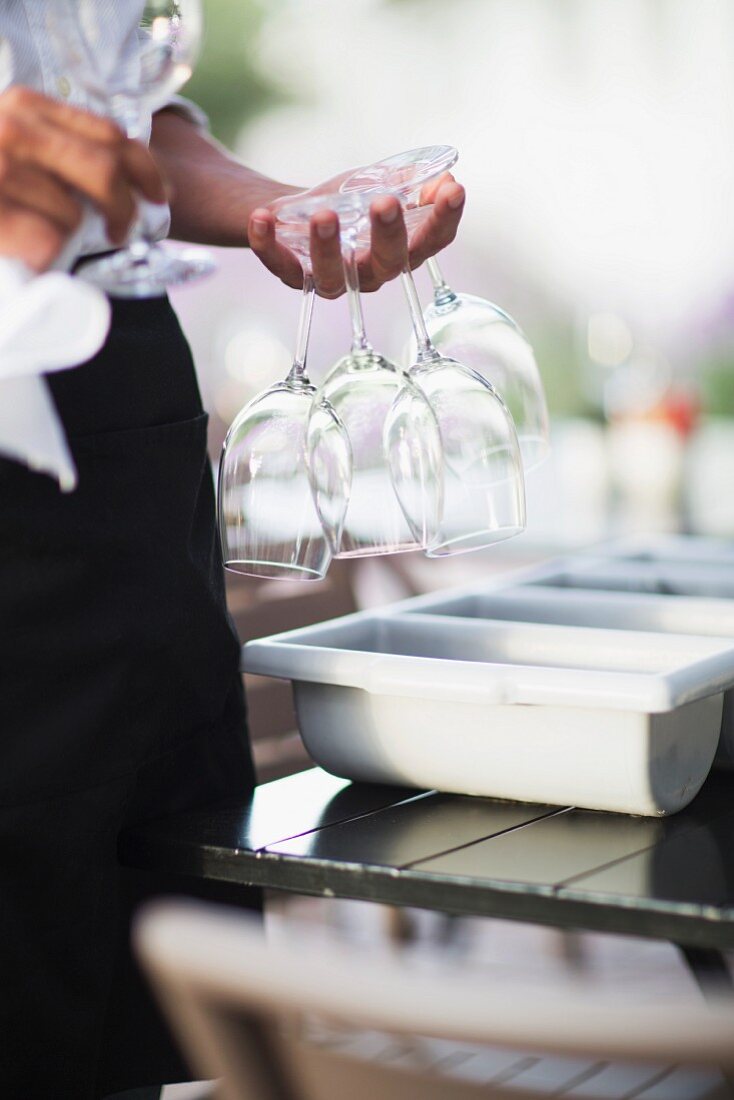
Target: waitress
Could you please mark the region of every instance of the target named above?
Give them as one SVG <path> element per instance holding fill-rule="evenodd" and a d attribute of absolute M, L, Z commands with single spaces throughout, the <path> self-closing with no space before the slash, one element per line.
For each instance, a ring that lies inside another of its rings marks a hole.
<path fill-rule="evenodd" d="M 47 379 L 79 473 L 76 491 L 62 494 L 52 479 L 0 455 L 0 1084 L 5 1100 L 90 1100 L 148 1086 L 155 1097 L 162 1082 L 187 1079 L 128 958 L 128 912 L 145 893 L 165 888 L 117 867 L 116 840 L 122 827 L 243 793 L 254 784 L 238 665 L 238 645 L 226 615 L 210 472 L 206 455 L 206 422 L 189 349 L 166 297 L 142 301 L 114 300 L 109 338 L 95 359 Z M 46 9 L 53 5 L 57 26 L 68 6 L 55 0 L 8 0 L 0 6 L 0 33 L 13 47 L 15 84 L 0 95 L 0 253 L 42 272 L 72 250 L 68 266 L 125 242 L 140 197 L 162 205 L 171 194 L 170 229 L 181 240 L 252 248 L 266 266 L 289 286 L 301 286 L 301 263 L 275 240 L 273 216 L 265 207 L 273 198 L 296 191 L 241 165 L 209 137 L 197 109 L 178 100 L 152 118 L 150 146 L 126 139 L 110 121 L 91 115 L 82 90 L 55 68 L 44 35 Z M 368 291 L 400 273 L 406 259 L 406 235 L 398 202 L 385 196 L 372 204 L 373 250 L 362 260 L 361 283 Z M 424 198 L 436 204 L 409 257 L 414 266 L 450 242 L 457 230 L 464 190 L 448 175 Z M 343 292 L 337 218 L 323 211 L 312 221 L 311 244 L 316 287 L 327 298 Z M 106 26 L 124 26 L 124 0 L 104 0 Z M 164 208 L 159 235 L 167 234 L 170 218 Z M 66 31 L 77 33 L 73 14 L 66 14 Z"/>

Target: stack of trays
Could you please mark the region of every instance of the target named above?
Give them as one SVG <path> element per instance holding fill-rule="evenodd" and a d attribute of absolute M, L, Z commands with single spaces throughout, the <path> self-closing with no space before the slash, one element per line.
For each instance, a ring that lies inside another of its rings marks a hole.
<path fill-rule="evenodd" d="M 734 766 L 734 694 L 725 692 L 734 685 L 734 545 L 711 540 L 662 538 L 612 544 L 465 590 L 433 594 L 249 643 L 243 650 L 245 670 L 292 680 L 300 731 L 310 755 L 327 770 L 352 779 L 652 816 L 677 812 L 696 795 L 714 762 Z"/>

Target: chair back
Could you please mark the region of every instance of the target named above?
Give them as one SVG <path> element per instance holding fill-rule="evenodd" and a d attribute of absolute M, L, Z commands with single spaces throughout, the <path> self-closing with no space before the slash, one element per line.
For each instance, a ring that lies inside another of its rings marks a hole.
<path fill-rule="evenodd" d="M 204 1078 L 220 1078 L 222 1100 L 494 1100 L 537 1100 L 556 1081 L 555 1095 L 620 1097 L 630 1095 L 653 1098 L 694 1096 L 699 1100 L 730 1096 L 719 1068 L 734 1066 L 734 1006 L 731 1002 L 632 1005 L 568 984 L 550 994 L 487 981 L 474 973 L 429 973 L 412 970 L 397 958 L 375 959 L 341 944 L 326 946 L 305 928 L 294 930 L 287 943 L 267 942 L 260 924 L 248 916 L 185 902 L 165 902 L 148 909 L 137 922 L 137 950 L 189 1059 Z M 599 1088 L 584 1092 L 584 1081 Z"/>

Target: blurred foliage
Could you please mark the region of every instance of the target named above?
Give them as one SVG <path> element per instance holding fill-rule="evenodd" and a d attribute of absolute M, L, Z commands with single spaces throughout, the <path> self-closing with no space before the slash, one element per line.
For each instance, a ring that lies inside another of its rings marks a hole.
<path fill-rule="evenodd" d="M 731 347 L 723 350 L 700 365 L 698 373 L 703 410 L 710 415 L 725 416 L 734 416 L 734 351 Z"/>
<path fill-rule="evenodd" d="M 228 146 L 233 146 L 241 130 L 250 120 L 274 105 L 285 102 L 288 98 L 281 88 L 260 71 L 256 63 L 257 46 L 265 16 L 265 3 L 261 0 L 204 0 L 205 22 L 205 37 L 202 54 L 192 77 L 184 89 L 184 94 L 199 104 L 209 117 L 212 133 Z"/>

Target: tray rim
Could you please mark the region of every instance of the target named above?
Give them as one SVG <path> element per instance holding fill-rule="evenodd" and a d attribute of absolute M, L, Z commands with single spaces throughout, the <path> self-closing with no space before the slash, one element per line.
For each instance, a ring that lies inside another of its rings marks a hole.
<path fill-rule="evenodd" d="M 575 708 L 666 713 L 734 686 L 734 634 L 715 636 L 679 631 L 645 631 L 591 626 L 538 623 L 512 619 L 486 620 L 520 628 L 544 627 L 555 631 L 608 633 L 621 645 L 626 634 L 639 643 L 640 637 L 675 639 L 683 644 L 697 638 L 710 644 L 716 636 L 723 642 L 716 652 L 664 672 L 637 672 L 461 660 L 352 650 L 332 644 L 317 645 L 318 635 L 369 623 L 428 617 L 439 604 L 467 597 L 488 597 L 534 587 L 557 574 L 606 561 L 617 564 L 624 560 L 622 551 L 650 545 L 655 536 L 632 536 L 495 575 L 484 580 L 408 598 L 378 609 L 370 609 L 247 642 L 242 648 L 241 665 L 242 671 L 300 682 L 322 683 L 326 686 L 358 688 L 373 693 L 500 705 L 561 706 Z M 671 600 L 710 604 L 718 601 L 715 597 L 677 596 L 654 593 L 614 593 L 607 589 L 574 589 L 574 600 L 619 596 L 662 603 Z M 476 617 L 442 615 L 441 619 L 477 623 Z"/>

